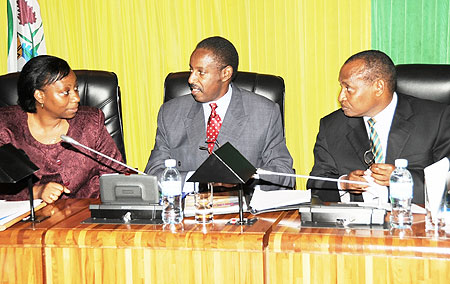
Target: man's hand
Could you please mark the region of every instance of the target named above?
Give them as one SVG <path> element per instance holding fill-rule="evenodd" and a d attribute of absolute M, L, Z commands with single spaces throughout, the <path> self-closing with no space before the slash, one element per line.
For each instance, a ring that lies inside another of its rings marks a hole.
<path fill-rule="evenodd" d="M 367 188 L 367 185 L 354 184 L 346 183 L 340 183 L 340 185 L 343 190 L 347 190 L 351 192 L 351 193 L 355 193 L 359 194 L 365 191 L 365 188 Z M 351 172 L 346 176 L 341 179 L 352 181 L 356 181 L 367 182 L 364 178 L 365 172 L 364 170 L 355 170 Z"/>
<path fill-rule="evenodd" d="M 385 164 L 380 163 L 376 164 L 373 164 L 370 168 L 371 172 L 372 172 L 371 176 L 374 178 L 374 182 L 383 186 L 389 186 L 390 182 L 389 183 L 391 173 L 392 173 L 395 168 L 395 166 L 391 164 Z"/>

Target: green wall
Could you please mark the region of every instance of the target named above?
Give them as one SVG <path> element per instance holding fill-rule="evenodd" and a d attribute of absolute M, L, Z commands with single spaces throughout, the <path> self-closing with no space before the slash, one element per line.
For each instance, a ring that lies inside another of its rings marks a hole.
<path fill-rule="evenodd" d="M 450 28 L 449 23 L 449 0 L 372 0 L 371 6 L 372 12 L 372 30 L 371 34 L 372 48 L 381 50 L 390 55 L 395 64 L 410 63 L 449 63 L 449 32 Z"/>

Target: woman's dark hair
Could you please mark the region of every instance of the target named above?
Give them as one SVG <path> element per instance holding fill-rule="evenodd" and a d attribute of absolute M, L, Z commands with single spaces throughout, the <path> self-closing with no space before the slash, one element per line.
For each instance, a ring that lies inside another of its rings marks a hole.
<path fill-rule="evenodd" d="M 25 112 L 36 113 L 36 101 L 34 97 L 35 90 L 41 90 L 46 86 L 60 80 L 65 77 L 70 73 L 71 69 L 66 61 L 57 57 L 46 55 L 42 55 L 30 59 L 24 66 L 19 76 L 17 88 L 18 90 L 18 103 Z"/>

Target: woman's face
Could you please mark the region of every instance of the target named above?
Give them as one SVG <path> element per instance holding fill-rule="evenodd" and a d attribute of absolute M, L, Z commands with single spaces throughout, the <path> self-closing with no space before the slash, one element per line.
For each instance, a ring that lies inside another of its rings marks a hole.
<path fill-rule="evenodd" d="M 77 78 L 72 69 L 68 75 L 60 80 L 46 86 L 35 92 L 35 96 L 37 103 L 36 107 L 40 109 L 49 115 L 61 119 L 69 119 L 74 117 L 78 109 L 80 98 L 78 92 Z"/>

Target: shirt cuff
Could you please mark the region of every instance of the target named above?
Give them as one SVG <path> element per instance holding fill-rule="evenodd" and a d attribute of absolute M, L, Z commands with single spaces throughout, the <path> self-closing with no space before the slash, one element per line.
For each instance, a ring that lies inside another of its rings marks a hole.
<path fill-rule="evenodd" d="M 350 202 L 350 193 L 347 191 L 342 190 L 342 188 L 339 181 L 338 181 L 337 186 L 339 191 L 340 199 L 341 202 L 346 203 Z M 339 177 L 338 180 L 342 180 L 345 177 L 347 177 L 347 175 L 343 175 Z"/>

